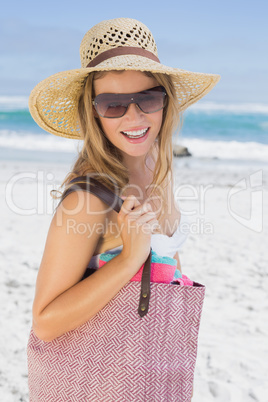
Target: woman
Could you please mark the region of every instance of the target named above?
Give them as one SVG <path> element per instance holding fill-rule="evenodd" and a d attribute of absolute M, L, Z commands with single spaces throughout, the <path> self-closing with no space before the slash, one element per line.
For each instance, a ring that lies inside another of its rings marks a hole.
<path fill-rule="evenodd" d="M 193 73 L 167 67 L 159 63 L 155 42 L 148 28 L 136 20 L 122 18 L 103 22 L 95 26 L 85 35 L 80 48 L 82 69 L 57 74 L 41 82 L 32 92 L 29 105 L 32 115 L 39 125 L 51 133 L 71 138 L 84 138 L 83 147 L 73 168 L 64 183 L 67 189 L 73 184 L 72 180 L 85 175 L 93 176 L 122 197 L 124 201 L 119 215 L 93 194 L 86 192 L 70 192 L 59 205 L 52 220 L 37 280 L 33 311 L 33 331 L 36 337 L 45 342 L 50 342 L 68 332 L 78 328 L 96 316 L 138 272 L 152 250 L 163 256 L 168 255 L 176 260 L 177 268 L 173 277 L 169 278 L 169 283 L 176 277 L 181 279 L 178 249 L 185 237 L 178 231 L 181 217 L 172 192 L 172 134 L 177 126 L 181 112 L 209 92 L 219 79 L 218 75 Z M 114 257 L 100 267 L 99 256 L 108 251 L 114 252 Z M 87 268 L 97 268 L 93 274 L 83 278 Z"/>

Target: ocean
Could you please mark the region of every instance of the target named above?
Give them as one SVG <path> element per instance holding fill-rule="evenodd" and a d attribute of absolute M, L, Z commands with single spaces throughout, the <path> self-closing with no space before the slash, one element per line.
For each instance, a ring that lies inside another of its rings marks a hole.
<path fill-rule="evenodd" d="M 268 104 L 230 104 L 207 102 L 202 101 L 190 107 L 184 114 L 183 123 L 180 132 L 174 135 L 174 142 L 186 146 L 192 155 L 191 160 L 202 161 L 214 160 L 225 163 L 231 162 L 241 164 L 253 163 L 268 165 Z M 81 145 L 80 141 L 67 139 L 49 134 L 40 128 L 33 120 L 28 110 L 27 97 L 19 96 L 0 96 L 0 159 L 5 160 L 39 160 L 59 162 L 65 162 L 73 161 Z"/>

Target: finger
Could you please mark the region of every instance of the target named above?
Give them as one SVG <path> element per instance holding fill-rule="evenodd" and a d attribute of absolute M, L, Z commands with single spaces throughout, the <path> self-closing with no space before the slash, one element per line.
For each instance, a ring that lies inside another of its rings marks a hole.
<path fill-rule="evenodd" d="M 156 220 L 156 216 L 155 212 L 151 211 L 150 211 L 143 214 L 136 218 L 135 221 L 139 224 L 141 224 L 149 222 L 153 220 Z M 129 218 L 134 220 L 135 219 L 133 217 L 132 219 L 132 214 L 130 212 L 129 217 Z"/>
<path fill-rule="evenodd" d="M 122 218 L 131 211 L 133 210 L 133 208 L 137 207 L 141 204 L 140 203 L 137 198 L 133 195 L 129 195 L 131 196 L 126 197 L 125 201 L 123 203 L 119 213 L 119 216 Z"/>
<path fill-rule="evenodd" d="M 150 231 L 150 233 L 159 233 L 157 234 L 161 233 L 161 227 L 157 219 L 154 219 L 146 222 L 142 225 L 140 226 L 145 226 L 149 227 Z"/>
<path fill-rule="evenodd" d="M 139 205 L 136 207 L 135 207 L 128 213 L 129 217 L 137 219 L 139 217 L 149 212 L 152 212 L 152 208 L 150 204 L 149 203 L 145 203 L 141 205 Z"/>
<path fill-rule="evenodd" d="M 135 196 L 129 196 L 122 205 L 123 210 L 122 212 L 126 214 L 130 214 L 130 213 L 134 216 L 139 216 L 143 214 L 149 212 L 147 211 L 152 211 L 152 209 L 151 205 L 147 202 L 141 204 Z"/>
<path fill-rule="evenodd" d="M 137 224 L 138 231 L 148 235 L 151 234 L 156 233 L 160 233 L 160 227 L 159 222 L 155 219 L 153 220 L 151 220 L 142 224 Z"/>

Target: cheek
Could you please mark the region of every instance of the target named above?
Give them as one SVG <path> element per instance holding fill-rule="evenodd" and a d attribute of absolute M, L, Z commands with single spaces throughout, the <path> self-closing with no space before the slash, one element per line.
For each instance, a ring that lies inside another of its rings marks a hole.
<path fill-rule="evenodd" d="M 162 126 L 163 118 L 163 110 L 162 110 L 158 112 L 157 111 L 154 117 L 154 122 L 156 127 L 159 132 Z"/>
<path fill-rule="evenodd" d="M 114 132 L 115 132 L 116 126 L 116 121 L 112 119 L 107 119 L 100 117 L 98 117 L 100 124 L 104 133 L 107 137 L 107 138 L 111 138 Z"/>

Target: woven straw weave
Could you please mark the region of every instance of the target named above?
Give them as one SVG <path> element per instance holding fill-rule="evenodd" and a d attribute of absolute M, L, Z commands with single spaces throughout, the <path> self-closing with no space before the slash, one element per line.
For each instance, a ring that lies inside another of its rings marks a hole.
<path fill-rule="evenodd" d="M 28 357 L 30 402 L 64 402 L 68 401 L 113 402 L 161 402 L 165 401 L 190 402 L 193 388 L 194 371 L 197 351 L 198 334 L 202 307 L 205 290 L 204 286 L 183 286 L 151 283 L 151 295 L 149 313 L 142 319 L 136 311 L 140 292 L 140 282 L 131 282 L 126 285 L 98 314 L 82 326 L 50 342 L 42 342 L 31 332 L 28 345 Z"/>
<path fill-rule="evenodd" d="M 90 61 L 94 59 L 98 54 L 111 49 L 112 47 L 127 46 L 140 47 L 149 51 L 158 56 L 157 49 L 153 36 L 145 25 L 140 22 L 130 19 L 116 19 L 111 22 L 109 21 L 105 21 L 101 24 L 94 26 L 91 30 L 87 32 L 82 41 L 80 47 L 80 55 L 82 68 L 86 67 Z"/>
<path fill-rule="evenodd" d="M 51 133 L 69 138 L 80 138 L 77 116 L 77 102 L 86 77 L 90 72 L 97 71 L 125 70 L 148 71 L 167 74 L 172 77 L 176 90 L 181 112 L 200 99 L 212 89 L 220 79 L 219 75 L 212 74 L 196 73 L 169 67 L 143 56 L 131 55 L 118 56 L 110 58 L 93 67 L 86 67 L 95 57 L 106 51 L 119 46 L 128 47 L 136 47 L 144 49 L 157 56 L 157 50 L 155 42 L 151 33 L 145 25 L 136 20 L 124 18 L 120 18 L 101 22 L 88 31 L 82 40 L 80 48 L 81 68 L 58 73 L 40 82 L 33 90 L 29 99 L 29 108 L 33 118 L 42 128 Z"/>

